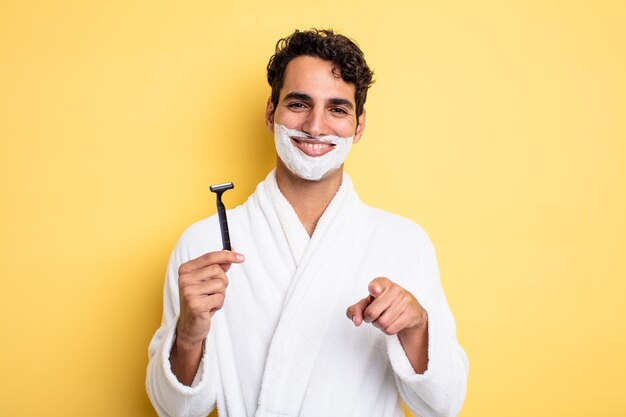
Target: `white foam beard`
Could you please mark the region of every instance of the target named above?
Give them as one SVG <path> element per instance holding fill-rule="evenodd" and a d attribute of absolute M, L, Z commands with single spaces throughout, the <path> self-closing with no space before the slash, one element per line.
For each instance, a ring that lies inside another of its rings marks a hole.
<path fill-rule="evenodd" d="M 315 138 L 301 131 L 287 128 L 279 124 L 274 124 L 274 130 L 275 144 L 278 155 L 282 161 L 290 171 L 299 177 L 313 181 L 319 181 L 331 172 L 337 169 L 343 164 L 349 153 L 353 142 L 354 135 L 346 138 L 328 135 Z M 304 153 L 292 143 L 291 137 L 304 141 L 311 140 L 328 143 L 333 145 L 333 149 L 321 156 L 310 156 Z"/>

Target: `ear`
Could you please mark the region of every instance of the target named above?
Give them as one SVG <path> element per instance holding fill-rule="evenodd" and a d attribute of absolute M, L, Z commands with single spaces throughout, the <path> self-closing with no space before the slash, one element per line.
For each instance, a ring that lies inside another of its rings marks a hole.
<path fill-rule="evenodd" d="M 355 133 L 353 141 L 353 144 L 357 144 L 360 139 L 363 133 L 365 128 L 366 118 L 366 110 L 364 109 L 362 113 L 359 117 L 358 120 L 358 124 Z"/>
<path fill-rule="evenodd" d="M 274 115 L 275 109 L 270 96 L 267 101 L 266 105 L 265 116 L 265 120 L 266 126 L 271 133 L 275 132 L 274 131 Z"/>

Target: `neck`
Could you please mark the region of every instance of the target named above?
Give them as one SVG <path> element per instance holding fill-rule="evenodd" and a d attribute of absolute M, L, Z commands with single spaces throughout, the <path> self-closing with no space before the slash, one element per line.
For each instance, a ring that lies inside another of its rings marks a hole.
<path fill-rule="evenodd" d="M 279 189 L 292 206 L 310 237 L 312 235 L 317 223 L 341 185 L 342 179 L 343 166 L 336 171 L 319 181 L 311 181 L 303 179 L 295 175 L 285 167 L 278 157 L 276 171 L 276 179 Z"/>

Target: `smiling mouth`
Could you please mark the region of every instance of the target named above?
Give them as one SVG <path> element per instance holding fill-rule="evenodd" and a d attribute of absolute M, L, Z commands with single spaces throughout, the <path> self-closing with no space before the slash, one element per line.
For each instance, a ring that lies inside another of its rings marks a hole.
<path fill-rule="evenodd" d="M 309 140 L 303 140 L 302 138 L 298 138 L 290 137 L 293 143 L 300 151 L 309 156 L 318 157 L 316 156 L 321 156 L 331 151 L 335 146 L 334 144 L 326 142 L 313 141 Z"/>

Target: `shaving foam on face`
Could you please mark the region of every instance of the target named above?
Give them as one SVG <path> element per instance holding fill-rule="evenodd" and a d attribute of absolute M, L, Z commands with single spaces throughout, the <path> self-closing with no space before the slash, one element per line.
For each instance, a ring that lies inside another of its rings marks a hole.
<path fill-rule="evenodd" d="M 313 181 L 318 181 L 331 172 L 339 168 L 343 163 L 347 157 L 353 143 L 354 136 L 344 138 L 330 135 L 314 138 L 301 131 L 287 128 L 279 124 L 274 124 L 274 133 L 276 149 L 280 158 L 290 171 L 301 178 Z M 319 156 L 311 156 L 304 153 L 294 145 L 291 138 L 304 140 L 302 141 L 311 140 L 328 143 L 334 145 L 332 149 L 326 154 Z"/>

